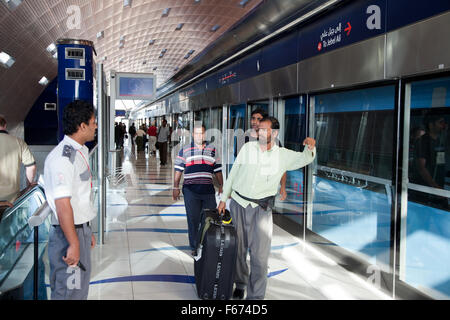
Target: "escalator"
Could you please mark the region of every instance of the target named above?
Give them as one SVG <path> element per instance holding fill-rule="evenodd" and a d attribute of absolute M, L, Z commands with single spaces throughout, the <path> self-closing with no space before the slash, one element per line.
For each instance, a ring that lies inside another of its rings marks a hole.
<path fill-rule="evenodd" d="M 34 299 L 47 300 L 47 291 L 45 283 L 45 266 L 44 261 L 47 257 L 45 253 L 47 246 L 50 227 L 50 209 L 47 204 L 43 188 L 39 185 L 26 189 L 13 204 L 13 207 L 0 207 L 0 300 L 30 300 Z"/>

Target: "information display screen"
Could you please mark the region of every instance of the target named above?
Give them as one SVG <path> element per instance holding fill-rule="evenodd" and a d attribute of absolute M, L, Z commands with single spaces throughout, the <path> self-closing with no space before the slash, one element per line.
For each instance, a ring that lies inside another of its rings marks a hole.
<path fill-rule="evenodd" d="M 155 96 L 156 88 L 156 79 L 154 75 L 150 74 L 117 74 L 117 94 L 116 98 L 119 99 L 147 100 L 149 100 Z"/>

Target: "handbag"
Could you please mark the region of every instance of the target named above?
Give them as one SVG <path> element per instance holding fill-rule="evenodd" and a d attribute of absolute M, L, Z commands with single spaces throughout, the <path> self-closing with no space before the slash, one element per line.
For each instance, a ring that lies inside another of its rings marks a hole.
<path fill-rule="evenodd" d="M 268 209 L 270 210 L 274 208 L 275 199 L 276 195 L 271 196 L 260 199 L 252 199 L 244 196 L 240 194 L 235 190 L 234 190 L 238 196 L 245 200 L 256 203 L 257 204 L 264 210 L 267 211 Z"/>

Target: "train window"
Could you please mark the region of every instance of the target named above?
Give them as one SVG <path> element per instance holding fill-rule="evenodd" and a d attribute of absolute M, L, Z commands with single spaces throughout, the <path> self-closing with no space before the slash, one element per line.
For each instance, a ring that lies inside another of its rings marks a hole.
<path fill-rule="evenodd" d="M 298 97 L 294 98 L 285 100 L 285 121 L 284 146 L 289 149 L 296 151 L 303 151 L 304 147 L 302 143 L 306 136 L 305 106 L 305 97 Z"/>
<path fill-rule="evenodd" d="M 305 105 L 306 99 L 302 96 L 289 98 L 284 101 L 284 128 L 280 128 L 284 131 L 284 147 L 296 151 L 303 151 L 304 147 L 302 143 L 306 136 L 306 130 Z M 303 216 L 304 212 L 303 208 L 304 182 L 304 168 L 293 171 L 287 171 L 286 176 L 286 188 L 287 196 L 284 201 L 277 200 L 275 204 L 275 210 L 279 213 L 294 221 L 299 225 L 303 225 Z"/>
<path fill-rule="evenodd" d="M 204 125 L 205 125 L 208 130 L 210 127 L 210 109 L 202 109 L 204 110 L 196 111 L 194 114 L 194 124 L 195 122 L 199 122 Z"/>
<path fill-rule="evenodd" d="M 314 112 L 311 116 L 313 130 L 317 148 L 317 157 L 312 167 L 312 198 L 311 213 L 308 217 L 307 227 L 324 238 L 348 250 L 370 263 L 381 267 L 389 265 L 392 186 L 393 163 L 392 159 L 394 128 L 395 85 L 319 95 L 310 98 Z"/>
<path fill-rule="evenodd" d="M 227 129 L 232 129 L 227 131 L 228 135 L 228 166 L 227 170 L 230 171 L 233 163 L 239 152 L 244 143 L 245 120 L 246 118 L 246 104 L 241 104 L 239 105 L 231 105 L 229 108 L 229 121 Z"/>
<path fill-rule="evenodd" d="M 324 166 L 381 178 L 390 179 L 392 174 L 392 144 L 394 97 L 394 86 L 322 95 L 317 97 L 315 101 L 315 135 L 318 141 L 318 164 Z"/>
<path fill-rule="evenodd" d="M 420 289 L 434 297 L 448 299 L 450 292 L 449 280 L 450 276 L 450 217 L 450 143 L 448 126 L 450 122 L 450 77 L 410 83 L 406 85 L 405 110 L 405 123 L 409 123 L 409 142 L 405 138 L 404 154 L 409 155 L 408 168 L 408 177 L 407 205 L 402 209 L 400 273 L 400 279 L 415 287 Z"/>
<path fill-rule="evenodd" d="M 222 134 L 223 118 L 222 113 L 223 115 L 223 111 L 222 107 L 218 107 L 216 108 L 212 108 L 211 111 L 211 125 L 209 129 L 211 129 L 210 132 L 209 136 L 206 138 L 209 138 L 211 143 L 213 143 L 220 149 L 222 146 Z"/>

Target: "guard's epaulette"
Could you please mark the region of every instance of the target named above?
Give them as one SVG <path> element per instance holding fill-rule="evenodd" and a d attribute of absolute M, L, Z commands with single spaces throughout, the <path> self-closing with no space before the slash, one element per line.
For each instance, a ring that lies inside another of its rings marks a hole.
<path fill-rule="evenodd" d="M 63 150 L 62 156 L 65 157 L 69 158 L 70 162 L 73 164 L 75 160 L 76 152 L 76 150 L 70 145 L 64 145 Z"/>

